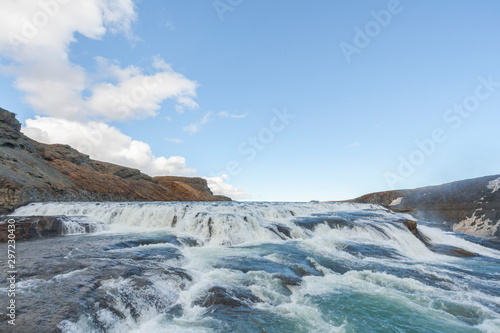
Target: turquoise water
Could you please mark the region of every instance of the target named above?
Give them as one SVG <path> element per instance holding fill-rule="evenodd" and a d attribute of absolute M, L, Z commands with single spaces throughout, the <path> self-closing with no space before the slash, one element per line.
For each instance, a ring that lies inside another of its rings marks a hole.
<path fill-rule="evenodd" d="M 83 216 L 106 224 L 109 229 L 95 234 L 75 235 L 19 243 L 20 273 L 18 300 L 20 305 L 19 325 L 48 332 L 54 329 L 65 332 L 394 332 L 500 332 L 500 252 L 465 239 L 459 235 L 421 224 L 418 229 L 429 241 L 430 249 L 401 224 L 408 216 L 389 212 L 379 206 L 347 204 L 255 203 L 51 203 L 31 205 L 20 209 L 13 215 L 52 215 Z M 456 247 L 474 253 L 477 257 L 459 258 L 438 249 Z"/>

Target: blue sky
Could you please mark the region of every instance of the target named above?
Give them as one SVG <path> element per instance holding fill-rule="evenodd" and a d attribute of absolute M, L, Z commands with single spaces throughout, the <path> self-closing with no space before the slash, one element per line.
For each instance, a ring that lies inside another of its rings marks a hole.
<path fill-rule="evenodd" d="M 88 8 L 81 8 L 82 3 L 53 0 L 53 7 L 44 8 L 36 1 L 27 1 L 30 5 L 19 6 L 9 0 L 2 0 L 4 27 L 0 28 L 0 85 L 0 106 L 17 113 L 27 135 L 47 143 L 68 143 L 98 159 L 137 167 L 149 174 L 173 174 L 208 177 L 214 191 L 245 200 L 296 201 L 349 199 L 370 192 L 399 188 L 410 188 L 499 173 L 500 111 L 500 3 L 493 1 L 314 1 L 130 1 L 91 0 Z M 12 36 L 23 37 L 26 19 L 39 29 L 12 49 Z M 124 106 L 114 101 L 128 95 L 133 101 Z"/>

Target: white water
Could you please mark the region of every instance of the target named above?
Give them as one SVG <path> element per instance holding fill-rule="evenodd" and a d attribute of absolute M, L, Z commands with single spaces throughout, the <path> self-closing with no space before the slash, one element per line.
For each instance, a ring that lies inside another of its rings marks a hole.
<path fill-rule="evenodd" d="M 94 315 L 107 332 L 258 332 L 262 327 L 268 332 L 402 332 L 410 330 L 432 332 L 500 332 L 500 264 L 500 252 L 465 240 L 455 234 L 419 224 L 419 230 L 432 244 L 456 247 L 478 254 L 480 258 L 458 258 L 433 252 L 401 224 L 409 215 L 393 213 L 377 205 L 325 203 L 39 203 L 19 208 L 12 216 L 47 215 L 83 216 L 105 224 L 120 235 L 151 233 L 166 231 L 179 236 L 189 236 L 198 239 L 201 246 L 176 246 L 182 254 L 182 260 L 167 259 L 159 265 L 179 267 L 188 273 L 192 280 L 165 278 L 152 273 L 146 277 L 149 284 L 138 291 L 134 277 L 112 277 L 101 281 L 98 289 L 114 299 L 113 307 L 126 315 L 122 319 L 104 306 Z M 262 301 L 253 303 L 248 300 L 248 308 L 233 312 L 231 307 L 203 307 L 196 303 L 214 287 L 220 287 L 230 291 L 248 292 Z M 64 273 L 47 280 L 33 278 L 32 283 L 22 281 L 19 289 L 46 288 L 76 278 L 74 273 Z M 89 315 L 82 315 L 78 321 L 64 320 L 58 326 L 65 332 L 87 332 L 95 329 Z M 108 251 L 122 257 L 131 251 L 149 251 L 173 248 L 169 242 Z M 297 284 L 283 282 L 281 273 L 298 267 L 317 272 L 303 276 Z M 157 304 L 167 308 L 177 306 L 183 310 L 179 315 L 166 316 Z M 73 249 L 65 258 L 77 261 L 79 250 Z M 129 311 L 130 304 L 140 310 L 135 318 Z M 78 274 L 90 274 L 90 269 L 79 267 Z M 332 219 L 345 221 L 345 224 L 328 224 Z M 311 228 L 301 223 L 315 220 Z M 275 272 L 270 263 L 281 269 Z M 259 328 L 247 330 L 246 326 Z"/>
<path fill-rule="evenodd" d="M 34 203 L 17 209 L 12 216 L 43 216 L 58 215 L 73 216 L 74 224 L 70 218 L 67 222 L 67 234 L 81 233 L 81 227 L 77 222 L 88 219 L 101 222 L 116 230 L 129 230 L 166 229 L 196 237 L 207 245 L 239 245 L 243 244 L 280 241 L 287 238 L 276 226 L 281 226 L 290 231 L 291 239 L 305 239 L 314 238 L 316 242 L 324 238 L 342 241 L 349 240 L 355 242 L 394 248 L 398 252 L 410 258 L 425 260 L 442 260 L 442 256 L 433 253 L 401 224 L 392 222 L 398 220 L 412 219 L 410 215 L 394 213 L 378 205 L 345 203 L 223 203 L 150 203 Z M 500 259 L 498 251 L 486 248 L 437 229 L 419 225 L 419 230 L 434 244 L 441 244 L 460 247 L 465 250 L 494 258 Z M 327 213 L 336 218 L 337 214 L 353 213 L 360 215 L 353 228 L 332 228 L 326 224 L 319 224 L 312 230 L 306 230 L 295 223 L 295 219 Z M 96 232 L 100 231 L 97 223 Z"/>
<path fill-rule="evenodd" d="M 241 204 L 237 203 L 228 204 L 198 203 L 33 203 L 16 210 L 12 215 L 16 216 L 53 215 L 78 216 L 86 216 L 116 228 L 134 227 L 143 229 L 156 228 L 167 228 L 197 237 L 214 245 L 233 245 L 256 241 L 269 241 L 283 239 L 270 229 L 277 223 L 290 229 L 294 238 L 302 238 L 307 237 L 304 230 L 293 223 L 294 218 L 300 216 L 309 216 L 314 213 L 337 212 L 373 212 L 389 218 L 394 215 L 380 206 L 363 204 L 303 203 L 292 203 L 288 204 L 268 203 Z"/>
<path fill-rule="evenodd" d="M 96 221 L 93 219 L 86 216 L 72 216 L 68 217 L 62 217 L 63 226 L 62 235 L 73 235 L 89 233 L 95 233 L 102 232 L 108 230 L 107 225 L 102 222 Z"/>

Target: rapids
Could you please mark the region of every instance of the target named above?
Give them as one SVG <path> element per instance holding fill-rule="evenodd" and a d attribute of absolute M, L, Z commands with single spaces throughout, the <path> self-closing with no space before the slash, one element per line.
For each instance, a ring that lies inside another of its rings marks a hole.
<path fill-rule="evenodd" d="M 63 215 L 68 217 L 68 235 L 17 243 L 18 277 L 16 300 L 18 307 L 17 327 L 24 331 L 101 332 L 427 332 L 500 332 L 500 250 L 479 244 L 474 240 L 418 220 L 419 231 L 428 244 L 415 237 L 402 223 L 411 216 L 394 213 L 376 205 L 337 203 L 36 203 L 17 209 L 12 216 Z M 79 219 L 105 223 L 108 227 L 86 235 L 70 223 Z M 464 259 L 439 250 L 445 248 L 460 248 L 476 255 Z M 6 298 L 6 276 L 0 284 L 0 300 Z M 7 329 L 7 322 L 1 321 L 0 331 Z M 6 254 L 6 244 L 0 244 L 0 251 Z"/>

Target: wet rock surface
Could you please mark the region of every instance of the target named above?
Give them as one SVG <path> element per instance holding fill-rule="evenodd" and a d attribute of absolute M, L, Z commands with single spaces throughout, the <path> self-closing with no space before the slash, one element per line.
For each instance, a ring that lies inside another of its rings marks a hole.
<path fill-rule="evenodd" d="M 213 246 L 202 232 L 190 234 L 176 230 L 112 229 L 108 232 L 41 239 L 17 243 L 16 325 L 24 332 L 74 332 L 183 331 L 239 332 L 242 326 L 249 332 L 257 332 L 263 329 L 270 332 L 309 332 L 320 316 L 326 318 L 351 316 L 353 322 L 366 312 L 374 310 L 371 322 L 378 322 L 380 308 L 389 309 L 388 322 L 398 321 L 408 328 L 413 324 L 415 305 L 426 310 L 430 300 L 435 307 L 424 323 L 434 320 L 436 313 L 444 313 L 446 321 L 438 321 L 446 328 L 464 318 L 471 329 L 463 331 L 464 323 L 448 331 L 475 332 L 476 327 L 484 322 L 484 313 L 496 314 L 498 310 L 498 252 L 470 242 L 466 244 L 455 235 L 446 236 L 440 229 L 422 227 L 419 221 L 408 220 L 402 215 L 365 207 L 365 210 L 315 214 L 307 218 L 299 217 L 294 221 L 280 218 L 263 222 L 259 228 L 268 235 L 270 227 L 284 236 L 225 246 Z M 210 214 L 206 204 L 188 204 L 199 207 L 193 212 L 205 221 L 230 223 L 220 212 Z M 0 332 L 9 331 L 4 310 L 0 309 Z M 420 231 L 428 237 L 431 248 L 424 247 L 416 237 Z M 282 230 L 292 230 L 292 235 L 301 234 L 302 238 L 286 238 Z M 176 214 L 182 214 L 185 204 L 177 204 Z M 0 252 L 7 252 L 7 243 L 0 243 Z M 366 324 L 352 328 L 357 331 L 366 331 Z M 323 326 L 317 331 L 332 331 L 332 326 Z M 0 284 L 7 285 L 7 277 L 0 275 Z M 161 222 L 166 214 L 153 215 Z M 421 303 L 406 303 L 411 297 Z M 307 321 L 297 321 L 302 312 Z M 227 204 L 212 204 L 223 209 Z M 241 214 L 247 214 L 249 209 L 240 209 Z M 149 204 L 130 203 L 135 207 Z M 464 296 L 472 303 L 463 304 Z M 235 225 L 246 221 L 240 218 Z M 0 257 L 0 266 L 6 264 Z M 211 237 L 219 237 L 215 231 Z M 311 315 L 319 314 L 309 321 Z M 166 224 L 170 225 L 171 215 Z"/>
<path fill-rule="evenodd" d="M 248 306 L 254 303 L 261 302 L 261 300 L 250 292 L 243 290 L 238 290 L 232 291 L 222 287 L 218 286 L 214 286 L 207 291 L 207 294 L 201 297 L 195 301 L 195 305 L 198 305 L 204 307 L 208 307 L 220 305 L 225 306 L 233 307 L 244 306 Z"/>
<path fill-rule="evenodd" d="M 97 328 L 103 331 L 110 329 L 106 318 L 122 319 L 126 317 L 137 318 L 145 313 L 150 306 L 161 312 L 168 312 L 173 306 L 179 293 L 191 280 L 190 275 L 177 265 L 184 260 L 178 248 L 171 247 L 169 242 L 180 243 L 175 236 L 166 233 L 158 235 L 145 235 L 141 238 L 143 242 L 135 243 L 134 235 L 80 235 L 52 238 L 42 238 L 32 242 L 17 242 L 17 266 L 21 268 L 16 277 L 16 301 L 18 305 L 16 312 L 16 327 L 22 327 L 22 332 L 60 332 L 63 321 L 78 322 L 83 314 L 89 314 L 88 320 Z M 0 309 L 0 332 L 10 331 L 4 311 Z M 129 247 L 110 249 L 113 244 L 129 244 Z M 7 285 L 7 276 L 0 276 L 1 285 Z M 167 280 L 168 284 L 160 283 Z"/>
<path fill-rule="evenodd" d="M 23 217 L 5 216 L 0 219 L 0 242 L 5 242 L 8 240 L 9 232 L 8 230 L 9 220 L 14 220 L 15 229 L 14 233 L 16 241 L 28 240 L 45 237 L 51 237 L 74 233 L 90 233 L 105 230 L 106 226 L 102 223 L 94 221 L 89 221 L 84 218 L 74 218 L 71 222 L 69 217 L 61 216 L 27 216 Z"/>

